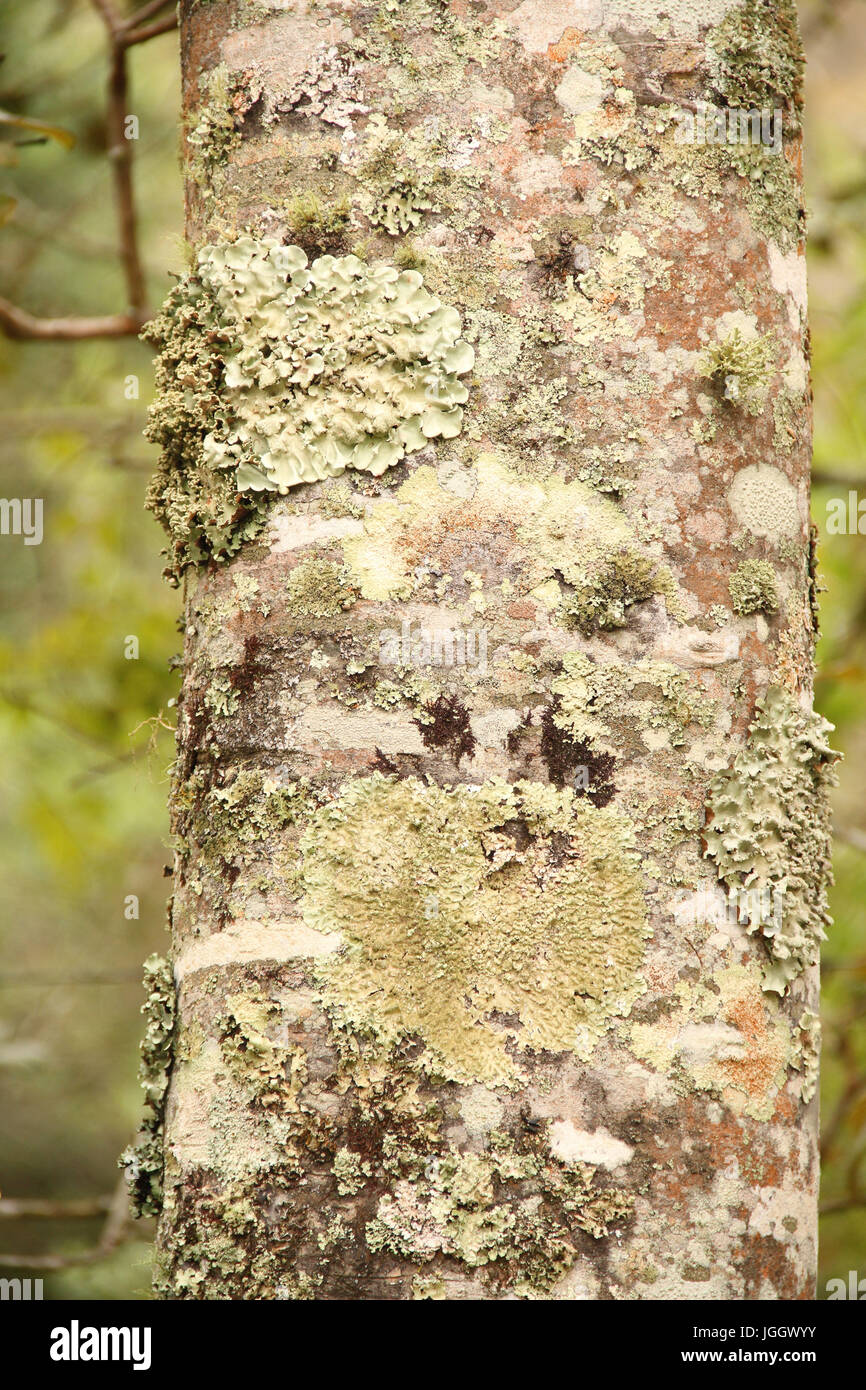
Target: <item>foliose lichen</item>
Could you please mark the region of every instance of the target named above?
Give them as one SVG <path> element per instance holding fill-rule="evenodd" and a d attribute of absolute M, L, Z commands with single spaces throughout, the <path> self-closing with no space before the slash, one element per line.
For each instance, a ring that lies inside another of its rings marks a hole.
<path fill-rule="evenodd" d="M 734 405 L 742 406 L 750 415 L 758 415 L 763 408 L 775 354 L 775 348 L 772 334 L 747 337 L 739 327 L 733 327 L 728 335 L 710 345 L 703 356 L 699 369 L 701 375 L 718 384 L 723 390 L 724 399 Z"/>
<path fill-rule="evenodd" d="M 753 558 L 740 562 L 729 581 L 729 590 L 734 611 L 740 615 L 745 616 L 758 612 L 771 614 L 777 612 L 779 607 L 779 594 L 775 570 L 768 561 Z"/>
<path fill-rule="evenodd" d="M 799 30 L 795 0 L 747 0 L 735 8 L 708 34 L 708 49 L 712 66 L 712 83 L 715 93 L 724 100 L 728 107 L 746 110 L 774 110 L 782 107 L 791 123 L 798 124 L 803 102 L 802 92 L 805 61 Z"/>
<path fill-rule="evenodd" d="M 450 1149 L 427 1164 L 423 1176 L 414 1181 L 398 1181 L 391 1192 L 381 1198 L 375 1218 L 366 1227 L 366 1243 L 372 1251 L 384 1250 L 422 1265 L 440 1256 L 452 1257 L 469 1269 L 511 1264 L 519 1273 L 518 1294 L 545 1292 L 574 1264 L 575 1238 L 580 1231 L 600 1240 L 609 1234 L 611 1225 L 627 1219 L 634 1205 L 631 1193 L 595 1184 L 596 1170 L 588 1164 L 567 1164 L 540 1153 L 540 1146 L 519 1153 L 505 1136 L 493 1136 L 490 1151 L 480 1154 Z M 517 1193 L 530 1182 L 536 1191 L 533 1199 L 520 1201 Z"/>
<path fill-rule="evenodd" d="M 226 349 L 221 406 L 203 443 L 203 459 L 216 468 L 235 468 L 238 490 L 286 492 L 298 483 L 322 480 L 351 468 L 379 475 L 409 453 L 425 447 L 432 438 L 458 435 L 468 390 L 458 379 L 472 368 L 475 353 L 460 337 L 460 316 L 424 289 L 421 275 L 382 264 L 370 267 L 355 256 L 318 258 L 310 265 L 302 248 L 245 235 L 234 242 L 204 247 L 198 255 L 198 277 L 211 290 L 232 345 Z"/>
<path fill-rule="evenodd" d="M 247 542 L 256 539 L 266 527 L 266 496 L 249 492 L 242 494 L 232 473 L 212 466 L 203 456 L 203 442 L 212 416 L 219 407 L 223 369 L 223 352 L 228 340 L 220 328 L 218 306 L 202 284 L 189 278 L 171 291 L 160 313 L 147 326 L 141 336 L 159 350 L 155 366 L 156 400 L 150 411 L 145 436 L 161 447 L 161 458 L 148 489 L 146 503 L 169 536 L 167 579 L 177 586 L 186 568 L 229 559 Z"/>
<path fill-rule="evenodd" d="M 140 1045 L 141 1057 L 139 1075 L 144 1094 L 146 1113 L 138 1141 L 123 1152 L 118 1165 L 125 1169 L 133 1213 L 137 1216 L 157 1215 L 162 1208 L 164 1163 L 163 1140 L 163 1113 L 171 1066 L 176 1003 L 174 978 L 170 962 L 154 953 L 144 963 L 143 979 L 147 997 L 141 1011 L 145 1018 L 145 1033 Z"/>
<path fill-rule="evenodd" d="M 575 627 L 587 636 L 596 630 L 613 630 L 627 626 L 629 608 L 650 598 L 659 590 L 655 575 L 657 567 L 650 559 L 635 550 L 623 549 L 610 555 L 598 571 L 576 586 L 564 599 L 560 611 L 565 627 Z"/>
<path fill-rule="evenodd" d="M 774 686 L 758 702 L 747 742 L 730 767 L 717 775 L 711 784 L 708 806 L 710 820 L 704 831 L 707 856 L 714 860 L 720 879 L 741 893 L 747 931 L 762 936 L 769 952 L 764 971 L 764 990 L 784 994 L 792 981 L 817 960 L 830 918 L 827 906 L 827 886 L 832 880 L 830 865 L 830 822 L 827 793 L 836 780 L 833 765 L 838 756 L 826 741 L 832 726 L 815 712 L 804 711 L 787 691 Z M 779 904 L 779 911 L 767 912 L 766 903 Z"/>
<path fill-rule="evenodd" d="M 172 543 L 170 574 L 176 579 L 186 566 L 227 559 L 264 530 L 267 495 L 354 469 L 377 475 L 436 438 L 459 434 L 467 388 L 459 379 L 474 365 L 473 349 L 460 338 L 460 316 L 423 287 L 421 274 L 382 264 L 371 266 L 352 256 L 320 256 L 310 264 L 302 247 L 247 235 L 200 249 L 197 268 L 175 287 L 143 336 L 159 350 L 156 371 L 157 393 L 146 434 L 162 446 L 162 459 L 148 494 L 148 504 L 168 531 Z"/>

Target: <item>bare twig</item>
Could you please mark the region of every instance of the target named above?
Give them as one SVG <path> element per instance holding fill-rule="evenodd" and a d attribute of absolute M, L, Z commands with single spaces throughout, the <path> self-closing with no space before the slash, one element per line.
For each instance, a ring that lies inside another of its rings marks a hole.
<path fill-rule="evenodd" d="M 87 1250 L 68 1255 L 48 1254 L 0 1254 L 0 1267 L 52 1271 L 96 1263 L 108 1257 L 126 1239 L 129 1222 L 129 1208 L 125 1177 L 121 1177 L 113 1194 L 104 1208 L 105 1219 L 97 1245 Z"/>
<path fill-rule="evenodd" d="M 124 30 L 122 22 L 106 0 L 92 0 L 106 27 L 109 49 L 109 72 L 107 102 L 108 154 L 113 166 L 120 246 L 130 314 L 140 314 L 144 309 L 146 298 L 145 280 L 138 247 L 134 194 L 132 179 L 132 142 L 125 136 L 125 122 L 127 114 L 128 76 Z"/>
<path fill-rule="evenodd" d="M 0 1198 L 0 1219 L 44 1219 L 53 1220 L 88 1219 L 105 1215 L 111 1207 L 113 1197 L 106 1196 L 89 1199 L 55 1200 L 48 1199 L 8 1198 Z"/>
<path fill-rule="evenodd" d="M 67 340 L 127 336 L 137 334 L 149 315 L 146 310 L 135 313 L 92 317 L 39 318 L 32 315 L 0 297 L 0 326 L 8 337 L 16 339 Z"/>
<path fill-rule="evenodd" d="M 145 42 L 164 33 L 170 32 L 178 27 L 177 15 L 170 15 L 161 20 L 134 30 L 125 31 L 122 41 L 126 48 Z"/>
<path fill-rule="evenodd" d="M 137 11 L 122 21 L 121 27 L 128 32 L 137 29 L 164 9 L 174 4 L 174 0 L 150 0 Z"/>
<path fill-rule="evenodd" d="M 133 147 L 125 132 L 129 92 L 127 54 L 131 47 L 177 27 L 177 16 L 173 14 L 157 18 L 170 0 L 152 0 L 126 19 L 122 18 L 107 0 L 91 0 L 105 27 L 109 53 L 106 120 L 109 158 L 112 164 L 120 253 L 129 308 L 125 313 L 97 317 L 83 316 L 56 318 L 39 318 L 0 297 L 0 327 L 9 338 L 35 340 L 76 340 L 136 335 L 150 316 L 147 301 L 145 276 L 138 243 L 136 209 L 132 174 Z"/>
<path fill-rule="evenodd" d="M 866 479 L 862 475 L 858 476 L 842 469 L 818 465 L 812 467 L 811 478 L 813 484 L 824 486 L 829 485 L 842 487 L 854 490 L 866 488 Z"/>

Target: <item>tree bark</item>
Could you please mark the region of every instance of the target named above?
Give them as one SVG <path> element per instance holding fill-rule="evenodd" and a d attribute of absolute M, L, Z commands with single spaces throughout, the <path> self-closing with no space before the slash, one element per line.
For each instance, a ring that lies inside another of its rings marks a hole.
<path fill-rule="evenodd" d="M 808 509 L 810 425 L 800 171 L 800 51 L 793 3 L 719 0 L 452 0 L 273 5 L 181 3 L 190 271 L 150 331 L 159 353 L 152 434 L 164 447 L 150 502 L 169 530 L 169 574 L 184 585 L 186 634 L 172 810 L 177 843 L 172 920 L 176 1013 L 157 987 L 151 1013 L 148 1145 L 132 1166 L 140 1201 L 156 1206 L 165 1169 L 156 1288 L 168 1298 L 765 1299 L 813 1297 L 817 1171 L 817 953 L 826 920 L 827 787 L 834 757 L 811 703 L 815 584 Z"/>

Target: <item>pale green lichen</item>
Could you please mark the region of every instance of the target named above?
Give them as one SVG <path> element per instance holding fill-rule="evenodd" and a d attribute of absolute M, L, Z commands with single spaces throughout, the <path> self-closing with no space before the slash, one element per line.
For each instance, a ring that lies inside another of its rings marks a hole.
<path fill-rule="evenodd" d="M 147 1111 L 137 1143 L 127 1148 L 118 1162 L 125 1170 L 132 1210 L 136 1216 L 157 1215 L 162 1207 L 164 1162 L 163 1139 L 163 1113 L 171 1066 L 176 1005 L 174 980 L 171 964 L 164 958 L 154 953 L 145 961 L 143 979 L 147 996 L 141 1010 L 146 1022 L 144 1037 L 140 1045 L 141 1058 L 139 1073 Z"/>
<path fill-rule="evenodd" d="M 804 1102 L 808 1104 L 815 1095 L 819 1079 L 821 1038 L 822 1032 L 819 1016 L 810 1010 L 805 1010 L 799 1019 L 798 1028 L 798 1035 L 792 1050 L 791 1065 L 802 1074 L 802 1095 Z"/>
<path fill-rule="evenodd" d="M 747 559 L 739 564 L 729 580 L 729 590 L 734 611 L 742 617 L 758 612 L 771 614 L 777 612 L 779 607 L 779 594 L 775 570 L 768 561 L 757 559 Z"/>
<path fill-rule="evenodd" d="M 776 352 L 772 334 L 747 337 L 739 327 L 733 327 L 728 335 L 710 345 L 704 354 L 699 365 L 700 374 L 718 384 L 723 390 L 725 400 L 744 409 L 751 415 L 758 415 L 763 409 Z"/>
<path fill-rule="evenodd" d="M 244 234 L 236 242 L 204 247 L 199 254 L 198 275 L 212 292 L 234 346 L 226 349 L 221 407 L 204 442 L 203 459 L 216 468 L 236 468 L 237 489 L 288 491 L 292 486 L 337 475 L 350 468 L 379 475 L 409 453 L 424 448 L 434 438 L 458 435 L 468 389 L 458 379 L 473 366 L 474 352 L 460 337 L 460 316 L 424 289 L 421 275 L 386 265 L 369 266 L 354 256 L 318 258 L 310 265 L 302 248 Z"/>
<path fill-rule="evenodd" d="M 358 177 L 362 186 L 361 207 L 371 222 L 382 226 L 393 237 L 419 226 L 422 213 L 433 208 L 432 192 L 438 172 L 432 158 L 431 142 L 407 138 L 403 133 L 389 127 L 380 112 L 370 117 L 359 153 Z"/>
<path fill-rule="evenodd" d="M 230 71 L 224 63 L 219 63 L 200 79 L 200 104 L 188 127 L 186 140 L 192 151 L 189 166 L 190 178 L 201 187 L 211 186 L 217 170 L 227 162 L 229 156 L 241 143 L 240 129 L 245 111 L 254 99 L 252 94 L 245 94 L 245 74 Z"/>
<path fill-rule="evenodd" d="M 351 224 L 351 209 L 349 199 L 345 196 L 324 204 L 315 192 L 307 191 L 287 204 L 287 221 L 294 242 L 310 257 L 314 258 L 328 254 L 337 256 L 345 253 Z"/>
<path fill-rule="evenodd" d="M 146 436 L 161 447 L 161 459 L 149 486 L 146 504 L 164 527 L 171 541 L 166 576 L 176 586 L 186 568 L 229 559 L 247 542 L 257 539 L 266 527 L 266 496 L 252 493 L 240 494 L 233 474 L 209 465 L 203 457 L 203 443 L 213 412 L 218 408 L 223 371 L 223 354 L 227 339 L 220 330 L 218 305 L 201 284 L 189 278 L 171 291 L 161 311 L 140 336 L 159 350 L 155 366 L 155 404 L 150 408 Z"/>
<path fill-rule="evenodd" d="M 458 435 L 468 388 L 458 379 L 472 368 L 474 352 L 460 337 L 460 317 L 423 287 L 421 275 L 382 264 L 369 266 L 354 256 L 321 256 L 310 265 L 302 248 L 245 236 L 200 250 L 197 267 L 175 287 L 143 336 L 158 349 L 155 398 L 146 434 L 162 447 L 162 457 L 148 494 L 148 503 L 171 537 L 169 574 L 176 582 L 186 567 L 229 558 L 265 529 L 269 491 L 286 492 L 298 483 L 322 480 L 351 469 L 377 475 L 435 439 Z"/>
<path fill-rule="evenodd" d="M 291 1047 L 269 1035 L 279 1029 L 281 1010 L 278 1003 L 262 997 L 257 992 L 233 995 L 227 998 L 228 1013 L 219 1020 L 221 1053 L 231 1072 L 245 1087 L 255 1105 L 264 1109 L 278 1109 L 282 1115 L 297 1108 L 297 1097 L 307 1078 L 307 1053 L 302 1047 Z"/>
<path fill-rule="evenodd" d="M 338 1194 L 344 1196 L 353 1196 L 363 1187 L 373 1170 L 370 1162 L 346 1147 L 342 1147 L 336 1153 L 331 1170 L 336 1180 Z"/>
<path fill-rule="evenodd" d="M 443 596 L 431 591 L 431 562 L 440 572 L 453 562 L 455 582 L 470 585 L 473 606 L 484 605 L 484 596 L 460 557 L 470 540 L 504 556 L 505 573 L 516 595 L 525 595 L 555 612 L 566 625 L 594 629 L 621 625 L 629 607 L 654 593 L 663 593 L 671 616 L 680 617 L 676 586 L 666 566 L 646 555 L 624 510 L 583 482 L 523 477 L 508 466 L 502 455 L 484 452 L 473 460 L 476 485 L 470 498 L 454 494 L 441 484 L 434 469 L 422 464 L 393 494 L 366 514 L 363 531 L 341 541 L 343 554 L 363 598 L 405 598 L 426 589 L 435 601 Z"/>
<path fill-rule="evenodd" d="M 826 740 L 832 726 L 815 713 L 804 711 L 787 691 L 772 686 L 758 703 L 747 741 L 730 766 L 713 779 L 708 802 L 709 822 L 704 832 L 707 856 L 714 860 L 721 879 L 760 906 L 746 914 L 746 929 L 762 936 L 768 949 L 764 989 L 784 994 L 793 980 L 817 960 L 828 922 L 827 887 L 831 881 L 828 788 L 836 782 L 832 765 L 837 756 Z"/>
<path fill-rule="evenodd" d="M 647 928 L 639 864 L 629 819 L 610 807 L 598 809 L 570 792 L 542 784 L 493 782 L 445 789 L 410 779 L 399 781 L 378 774 L 346 783 L 338 797 L 314 816 L 301 837 L 304 919 L 314 930 L 343 933 L 347 948 L 318 966 L 323 996 L 336 1019 L 388 1045 L 416 1034 L 425 1046 L 418 1063 L 435 1074 L 458 1079 L 510 1082 L 519 1075 L 515 1055 L 528 1050 L 577 1051 L 590 1047 L 615 1017 L 626 1012 L 643 987 L 639 974 Z M 522 821 L 531 839 L 519 850 L 507 829 Z M 567 836 L 568 849 L 562 859 L 553 853 L 551 835 Z"/>
<path fill-rule="evenodd" d="M 236 713 L 239 705 L 239 696 L 231 682 L 230 676 L 227 672 L 223 671 L 215 675 L 208 686 L 204 699 L 205 706 L 217 717 L 229 717 Z"/>
<path fill-rule="evenodd" d="M 658 588 L 655 576 L 656 565 L 639 552 L 624 550 L 612 554 L 603 564 L 598 572 L 590 576 L 563 599 L 560 612 L 565 626 L 577 628 L 587 636 L 598 629 L 607 631 L 627 626 L 629 608 L 652 597 Z"/>
<path fill-rule="evenodd" d="M 288 826 L 301 820 L 315 809 L 317 803 L 305 781 L 283 783 L 266 770 L 241 768 L 225 786 L 213 786 L 210 773 L 200 769 L 195 771 L 176 788 L 173 798 L 173 808 L 180 832 L 196 842 L 202 862 L 207 863 L 244 854 L 278 836 Z"/>
<path fill-rule="evenodd" d="M 562 673 L 551 682 L 551 691 L 557 702 L 553 721 L 575 739 L 587 741 L 591 746 L 620 753 L 628 740 L 637 736 L 640 747 L 658 747 L 663 741 L 677 747 L 683 744 L 687 727 L 693 723 L 707 728 L 713 721 L 713 705 L 695 678 L 670 663 L 643 659 L 628 664 L 617 661 L 595 662 L 583 652 L 573 651 L 564 653 Z"/>

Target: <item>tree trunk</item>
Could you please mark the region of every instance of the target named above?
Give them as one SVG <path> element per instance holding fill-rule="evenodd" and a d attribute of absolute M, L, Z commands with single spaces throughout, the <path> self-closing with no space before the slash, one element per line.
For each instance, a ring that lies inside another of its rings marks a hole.
<path fill-rule="evenodd" d="M 156 1288 L 169 1298 L 783 1299 L 813 1296 L 817 1170 L 817 955 L 826 920 L 828 728 L 810 709 L 815 585 L 808 510 L 809 402 L 799 139 L 801 56 L 792 0 L 478 0 L 384 0 L 378 5 L 183 2 L 189 272 L 149 331 L 159 353 L 151 435 L 164 449 L 149 501 L 169 532 L 169 575 L 184 585 L 186 633 L 173 804 L 177 849 L 172 916 L 176 1016 L 166 1105 L 162 1105 L 172 989 L 155 962 L 147 1058 L 152 1109 L 145 1148 L 131 1163 L 139 1202 L 154 1210 L 165 1171 Z"/>

